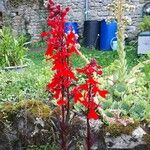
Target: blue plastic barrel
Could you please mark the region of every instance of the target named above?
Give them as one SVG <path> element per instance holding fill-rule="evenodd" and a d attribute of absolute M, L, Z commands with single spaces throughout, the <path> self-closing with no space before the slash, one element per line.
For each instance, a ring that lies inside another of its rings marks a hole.
<path fill-rule="evenodd" d="M 112 50 L 112 46 L 111 45 L 112 39 L 116 38 L 117 26 L 117 22 L 115 21 L 107 22 L 104 20 L 103 19 L 100 23 L 100 50 L 105 51 L 110 51 Z"/>
<path fill-rule="evenodd" d="M 76 22 L 66 22 L 65 25 L 65 33 L 67 33 L 71 30 L 75 31 L 74 32 L 74 33 L 78 34 L 78 23 Z"/>

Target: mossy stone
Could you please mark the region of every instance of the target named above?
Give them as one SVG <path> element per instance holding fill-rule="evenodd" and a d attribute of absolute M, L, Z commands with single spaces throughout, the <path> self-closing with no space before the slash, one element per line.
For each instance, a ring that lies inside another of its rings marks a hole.
<path fill-rule="evenodd" d="M 150 145 L 150 134 L 145 134 L 143 138 L 145 142 L 145 143 Z"/>
<path fill-rule="evenodd" d="M 139 126 L 139 122 L 135 122 L 134 124 L 130 124 L 126 126 L 123 125 L 119 123 L 118 124 L 116 123 L 117 124 L 112 124 L 108 126 L 105 127 L 105 134 L 106 132 L 110 133 L 111 136 L 116 137 L 121 135 L 122 134 L 131 135 L 133 131 L 134 130 Z"/>
<path fill-rule="evenodd" d="M 25 101 L 21 101 L 14 106 L 14 110 L 15 112 L 20 110 L 23 109 L 24 109 L 29 112 L 35 117 L 36 117 L 40 118 L 45 119 L 49 117 L 51 113 L 51 110 L 49 106 L 48 105 L 41 101 L 33 100 L 25 100 L 27 101 L 23 100 Z"/>

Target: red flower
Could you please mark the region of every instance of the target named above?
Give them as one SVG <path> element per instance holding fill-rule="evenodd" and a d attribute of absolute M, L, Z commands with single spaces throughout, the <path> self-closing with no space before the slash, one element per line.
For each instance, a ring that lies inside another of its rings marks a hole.
<path fill-rule="evenodd" d="M 63 99 L 59 100 L 58 99 L 57 103 L 59 106 L 66 105 L 68 103 Z"/>
<path fill-rule="evenodd" d="M 68 6 L 66 9 L 66 13 L 67 12 L 70 10 Z"/>
<path fill-rule="evenodd" d="M 86 74 L 88 76 L 93 76 L 93 73 L 97 73 L 99 75 L 103 74 L 102 73 L 101 67 L 102 69 L 102 67 L 97 65 L 96 60 L 93 59 L 90 63 L 83 68 L 82 69 L 78 69 L 76 70 L 80 73 Z"/>
<path fill-rule="evenodd" d="M 80 100 L 80 103 L 83 104 L 83 107 L 84 105 L 87 109 L 89 106 L 89 105 L 88 101 L 84 100 L 82 100 L 84 101 Z"/>
<path fill-rule="evenodd" d="M 49 35 L 49 33 L 47 32 L 42 32 L 41 35 L 41 37 L 44 37 Z"/>
<path fill-rule="evenodd" d="M 88 113 L 87 117 L 88 119 L 92 119 L 96 120 L 99 119 L 99 115 L 94 111 L 96 110 L 91 109 Z"/>
<path fill-rule="evenodd" d="M 82 97 L 82 93 L 81 95 L 80 90 L 78 87 L 76 87 L 72 90 L 72 94 L 74 97 L 74 103 L 76 103 L 80 101 Z"/>
<path fill-rule="evenodd" d="M 107 90 L 100 90 L 98 91 L 100 96 L 104 98 L 106 98 L 109 93 Z"/>

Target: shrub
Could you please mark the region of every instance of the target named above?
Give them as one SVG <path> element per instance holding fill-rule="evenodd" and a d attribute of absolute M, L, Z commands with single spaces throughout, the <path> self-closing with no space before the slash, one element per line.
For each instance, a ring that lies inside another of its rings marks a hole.
<path fill-rule="evenodd" d="M 139 26 L 139 29 L 141 32 L 146 31 L 150 31 L 150 16 L 144 16 L 143 20 L 142 21 Z"/>
<path fill-rule="evenodd" d="M 26 39 L 23 35 L 16 37 L 14 36 L 11 29 L 7 27 L 3 27 L 2 31 L 1 29 L 0 32 L 0 51 L 1 49 L 0 56 L 0 66 L 3 67 L 14 66 L 18 65 L 22 65 L 26 62 L 24 62 L 26 53 L 28 49 L 24 46 L 25 41 L 26 43 Z"/>

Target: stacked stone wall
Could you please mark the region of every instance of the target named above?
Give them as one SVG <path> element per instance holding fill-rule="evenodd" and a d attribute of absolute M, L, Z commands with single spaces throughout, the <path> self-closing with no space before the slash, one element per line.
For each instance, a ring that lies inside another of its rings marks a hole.
<path fill-rule="evenodd" d="M 33 39 L 36 39 L 41 31 L 42 31 L 46 30 L 47 26 L 46 27 L 47 12 L 43 5 L 41 8 L 38 4 L 35 3 L 31 5 L 25 4 L 21 5 L 16 8 L 12 8 L 9 10 L 11 15 L 11 23 L 12 27 L 16 33 L 29 33 Z M 108 11 L 107 6 L 108 4 L 112 2 L 112 0 L 88 0 L 88 10 L 86 13 L 85 6 L 85 0 L 56 0 L 56 2 L 58 2 L 63 5 L 63 7 L 69 6 L 70 7 L 70 11 L 67 19 L 70 21 L 74 21 L 78 22 L 81 35 L 83 30 L 83 24 L 85 19 L 85 15 L 87 12 L 87 16 L 88 20 L 96 20 L 101 21 L 101 20 L 111 16 L 111 12 Z M 138 33 L 138 27 L 139 23 L 142 19 L 142 11 L 143 5 L 147 2 L 149 1 L 145 0 L 130 0 L 131 3 L 136 6 L 135 12 L 129 13 L 128 14 L 132 19 L 132 23 L 131 25 L 127 27 L 127 34 L 131 37 L 135 37 Z"/>

